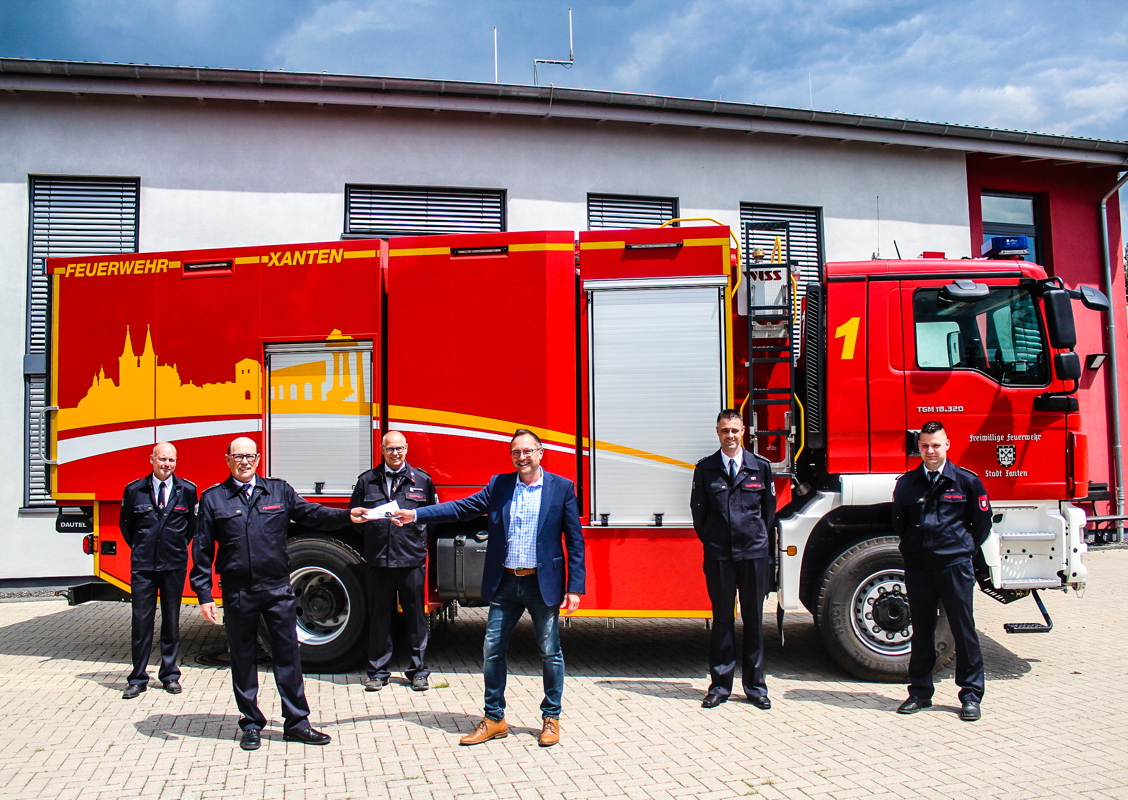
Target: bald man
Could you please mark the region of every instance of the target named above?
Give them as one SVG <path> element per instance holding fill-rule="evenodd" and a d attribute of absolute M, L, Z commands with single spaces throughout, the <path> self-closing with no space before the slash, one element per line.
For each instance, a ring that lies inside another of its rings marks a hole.
<path fill-rule="evenodd" d="M 133 668 L 122 698 L 134 699 L 147 689 L 149 677 L 146 670 L 152 647 L 156 602 L 159 593 L 161 607 L 161 664 L 158 676 L 166 692 L 177 694 L 182 691 L 177 656 L 179 641 L 179 618 L 187 565 L 188 547 L 194 535 L 197 503 L 196 485 L 174 474 L 177 464 L 177 450 L 171 443 L 163 442 L 155 446 L 150 457 L 151 473 L 127 485 L 124 490 L 118 527 L 131 551 L 132 635 L 131 640 Z"/>
<path fill-rule="evenodd" d="M 392 622 L 398 602 L 403 611 L 410 664 L 404 674 L 414 691 L 426 691 L 429 687 L 429 670 L 424 659 L 428 642 L 425 591 L 425 567 L 427 556 L 427 526 L 418 522 L 396 527 L 389 518 L 364 522 L 360 527 L 364 536 L 370 623 L 366 691 L 379 691 L 390 682 L 390 665 L 393 655 Z M 371 508 L 395 501 L 400 508 L 418 508 L 436 503 L 436 493 L 430 475 L 407 462 L 408 443 L 402 432 L 388 431 L 381 440 L 382 464 L 358 476 L 350 505 Z"/>
<path fill-rule="evenodd" d="M 231 476 L 206 490 L 201 495 L 197 533 L 193 549 L 192 589 L 196 592 L 204 619 L 215 624 L 219 622 L 212 591 L 212 560 L 221 579 L 225 615 L 224 626 L 230 652 L 232 681 L 238 708 L 242 713 L 240 746 L 245 750 L 257 750 L 261 745 L 261 730 L 267 721 L 258 706 L 257 637 L 260 618 L 270 638 L 272 667 L 282 704 L 284 740 L 313 745 L 329 744 L 331 737 L 312 728 L 308 720 L 310 712 L 304 691 L 297 637 L 296 599 L 290 580 L 291 567 L 287 547 L 291 520 L 312 529 L 335 530 L 363 520 L 364 509 L 343 510 L 308 502 L 283 480 L 259 477 L 256 473 L 260 458 L 256 441 L 241 436 L 230 443 L 225 459 Z"/>

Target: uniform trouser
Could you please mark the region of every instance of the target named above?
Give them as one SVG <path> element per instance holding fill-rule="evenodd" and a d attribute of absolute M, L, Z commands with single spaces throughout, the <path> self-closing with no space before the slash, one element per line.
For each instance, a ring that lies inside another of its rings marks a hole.
<path fill-rule="evenodd" d="M 425 611 L 425 567 L 421 565 L 416 567 L 391 567 L 369 566 L 367 574 L 370 620 L 368 646 L 369 678 L 387 679 L 390 675 L 389 664 L 393 655 L 392 622 L 396 607 L 397 596 L 403 612 L 407 642 L 410 650 L 410 667 L 404 672 L 409 681 L 417 675 L 429 676 L 430 671 L 425 662 L 428 634 Z"/>
<path fill-rule="evenodd" d="M 766 697 L 768 693 L 763 667 L 763 604 L 767 593 L 769 557 L 723 561 L 705 560 L 704 565 L 706 584 L 712 607 L 713 620 L 709 655 L 711 684 L 708 692 L 726 698 L 732 694 L 736 662 L 735 649 L 735 622 L 734 615 L 736 596 L 739 590 L 741 617 L 744 625 L 742 648 L 742 684 L 747 697 Z"/>
<path fill-rule="evenodd" d="M 911 696 L 930 701 L 934 691 L 933 673 L 936 661 L 934 642 L 938 603 L 942 603 L 954 636 L 956 652 L 955 681 L 960 688 L 959 695 L 961 702 L 971 701 L 980 702 L 984 692 L 984 663 L 973 616 L 973 601 L 975 582 L 972 561 L 966 560 L 945 567 L 929 568 L 906 565 L 905 580 L 913 629 L 909 670 Z"/>
<path fill-rule="evenodd" d="M 161 661 L 158 677 L 161 682 L 179 681 L 181 672 L 177 664 L 177 655 L 179 643 L 179 618 L 186 570 L 182 568 L 171 570 L 135 570 L 131 572 L 132 617 L 131 644 L 133 669 L 128 679 L 129 684 L 147 686 L 149 678 L 146 668 L 151 654 L 157 599 L 159 593 L 161 608 L 161 633 L 160 637 Z"/>
<path fill-rule="evenodd" d="M 265 727 L 266 719 L 258 706 L 257 638 L 260 615 L 264 622 L 270 638 L 273 674 L 281 698 L 285 732 L 308 728 L 309 707 L 305 696 L 296 631 L 296 600 L 288 578 L 281 582 L 245 588 L 223 584 L 224 625 L 231 659 L 231 674 L 237 705 L 243 716 L 239 723 L 241 729 Z"/>

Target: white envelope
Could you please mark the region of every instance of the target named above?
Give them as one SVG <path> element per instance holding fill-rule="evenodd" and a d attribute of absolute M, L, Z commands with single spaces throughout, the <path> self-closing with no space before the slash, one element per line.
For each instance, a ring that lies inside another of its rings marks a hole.
<path fill-rule="evenodd" d="M 374 520 L 387 518 L 391 516 L 391 512 L 397 511 L 400 508 L 397 501 L 393 500 L 391 502 L 366 510 L 364 515 L 366 520 Z"/>

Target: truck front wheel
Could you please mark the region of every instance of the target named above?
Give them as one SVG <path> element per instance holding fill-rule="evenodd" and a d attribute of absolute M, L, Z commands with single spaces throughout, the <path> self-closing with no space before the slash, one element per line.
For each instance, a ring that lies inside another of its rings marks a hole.
<path fill-rule="evenodd" d="M 297 630 L 303 670 L 309 672 L 337 672 L 354 667 L 361 657 L 366 640 L 366 598 L 363 581 L 363 562 L 359 554 L 349 546 L 335 539 L 317 536 L 301 536 L 289 540 L 288 547 L 291 563 L 291 580 L 297 603 Z"/>
<path fill-rule="evenodd" d="M 904 581 L 904 563 L 899 551 L 897 537 L 887 536 L 863 541 L 846 550 L 831 562 L 820 583 L 817 605 L 818 626 L 824 646 L 835 661 L 852 674 L 864 680 L 893 683 L 907 682 L 912 627 Z M 941 608 L 935 634 L 936 671 L 948 664 L 955 654 L 953 637 L 945 614 Z"/>

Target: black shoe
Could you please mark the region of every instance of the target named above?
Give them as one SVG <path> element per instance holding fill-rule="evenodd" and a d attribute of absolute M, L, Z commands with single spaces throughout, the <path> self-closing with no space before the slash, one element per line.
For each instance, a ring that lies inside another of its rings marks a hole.
<path fill-rule="evenodd" d="M 701 704 L 701 708 L 714 708 L 725 702 L 727 698 L 711 692 L 706 695 Z"/>
<path fill-rule="evenodd" d="M 364 685 L 365 691 L 374 692 L 378 692 L 388 684 L 390 679 L 386 677 L 382 678 L 371 678 L 367 679 Z"/>
<path fill-rule="evenodd" d="M 284 733 L 283 737 L 285 741 L 296 741 L 312 745 L 327 745 L 331 740 L 331 736 L 315 730 L 311 727 L 307 727 L 301 729 Z"/>
<path fill-rule="evenodd" d="M 981 711 L 979 701 L 969 700 L 963 702 L 960 714 L 960 719 L 964 721 L 978 721 L 981 717 Z"/>
<path fill-rule="evenodd" d="M 913 714 L 925 709 L 930 708 L 932 704 L 931 700 L 925 700 L 911 696 L 897 708 L 897 713 L 902 714 Z"/>
<path fill-rule="evenodd" d="M 182 685 L 176 680 L 164 682 L 163 687 L 165 691 L 171 694 L 178 694 L 182 692 Z"/>
<path fill-rule="evenodd" d="M 761 710 L 769 710 L 771 707 L 771 701 L 766 695 L 764 696 L 748 696 L 748 702 Z"/>
<path fill-rule="evenodd" d="M 412 678 L 411 685 L 412 690 L 418 692 L 427 691 L 430 687 L 428 677 L 425 675 L 417 675 Z"/>
<path fill-rule="evenodd" d="M 122 697 L 124 699 L 135 699 L 143 692 L 147 690 L 146 685 L 136 684 L 129 684 L 123 692 Z"/>
<path fill-rule="evenodd" d="M 255 728 L 248 728 L 243 731 L 240 741 L 240 748 L 246 751 L 251 751 L 259 749 L 261 745 L 261 735 L 259 729 Z"/>

